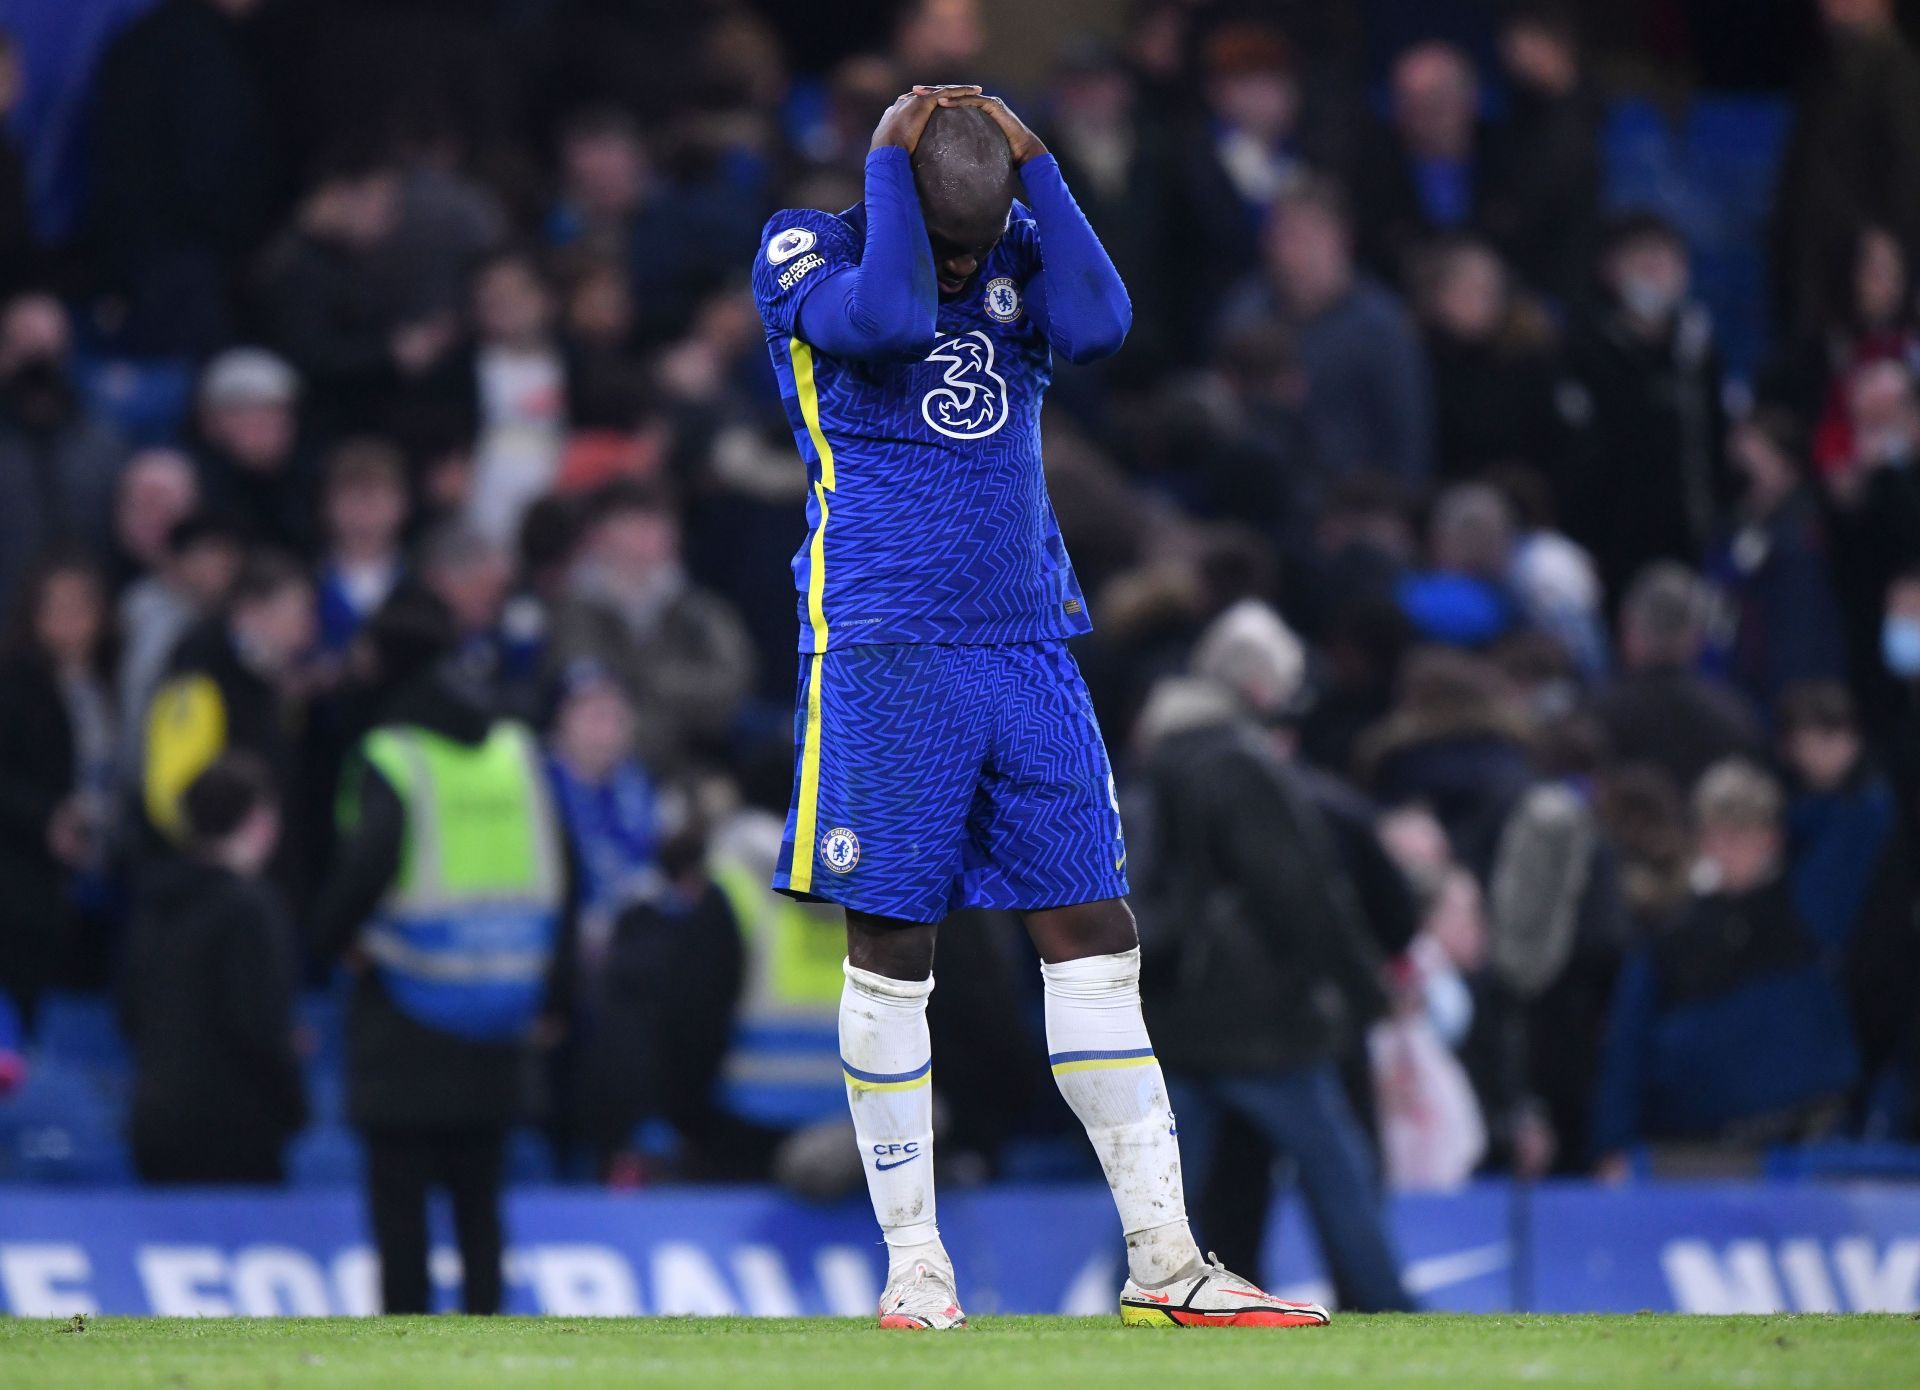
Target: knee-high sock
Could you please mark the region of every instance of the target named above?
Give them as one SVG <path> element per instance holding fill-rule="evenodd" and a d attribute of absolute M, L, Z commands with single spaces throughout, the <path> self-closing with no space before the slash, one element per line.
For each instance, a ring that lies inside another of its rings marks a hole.
<path fill-rule="evenodd" d="M 1198 1266 L 1201 1256 L 1188 1227 L 1178 1146 L 1164 1079 L 1144 1026 L 1139 995 L 1140 954 L 1137 948 L 1129 952 L 1042 966 L 1049 1052 L 1059 1090 L 1087 1130 L 1105 1172 L 1126 1234 L 1130 1272 L 1136 1281 L 1150 1288 Z"/>
<path fill-rule="evenodd" d="M 840 1049 L 852 1116 L 872 1203 L 895 1267 L 929 1256 L 944 1261 L 936 1226 L 932 1147 L 933 1136 L 930 1039 L 925 1015 L 934 980 L 898 981 L 853 967 L 849 960 L 844 967 L 845 978 L 839 1018 Z"/>

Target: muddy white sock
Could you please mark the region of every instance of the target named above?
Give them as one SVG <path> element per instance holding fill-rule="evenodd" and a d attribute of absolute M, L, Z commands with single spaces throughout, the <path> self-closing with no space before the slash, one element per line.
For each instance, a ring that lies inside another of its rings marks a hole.
<path fill-rule="evenodd" d="M 933 1133 L 930 1039 L 925 1015 L 934 980 L 896 981 L 847 964 L 839 1018 L 840 1050 L 851 1112 L 872 1204 L 890 1252 L 890 1276 L 920 1260 L 939 1265 L 949 1264 L 936 1226 L 932 1147 Z"/>
<path fill-rule="evenodd" d="M 1139 996 L 1140 953 L 1137 948 L 1125 953 L 1042 966 L 1048 1046 L 1054 1075 L 1062 1095 L 1086 1129 L 1105 1172 L 1126 1235 L 1130 1274 L 1142 1286 L 1156 1287 L 1200 1267 L 1200 1253 L 1188 1227 L 1178 1147 L 1164 1081 L 1144 1025 Z"/>

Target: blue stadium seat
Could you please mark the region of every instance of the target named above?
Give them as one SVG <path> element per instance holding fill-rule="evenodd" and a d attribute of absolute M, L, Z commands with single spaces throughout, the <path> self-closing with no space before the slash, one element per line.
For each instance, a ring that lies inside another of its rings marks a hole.
<path fill-rule="evenodd" d="M 130 1158 L 122 1132 L 121 1106 L 104 1094 L 93 1072 L 41 1051 L 31 1058 L 27 1080 L 18 1093 L 0 1103 L 0 1181 L 74 1185 L 125 1185 L 133 1179 Z"/>
<path fill-rule="evenodd" d="M 320 1188 L 360 1185 L 364 1169 L 364 1150 L 358 1135 L 341 1123 L 313 1123 L 297 1137 L 287 1151 L 287 1174 L 290 1185 L 297 1187 Z"/>
<path fill-rule="evenodd" d="M 113 424 L 136 446 L 171 444 L 177 439 L 189 409 L 194 375 L 192 363 L 183 359 L 139 359 L 114 357 L 82 360 L 78 374 L 92 417 Z"/>
<path fill-rule="evenodd" d="M 1880 1179 L 1912 1182 L 1920 1179 L 1920 1146 L 1901 1143 L 1841 1140 L 1775 1148 L 1769 1152 L 1764 1170 L 1767 1179 L 1775 1181 L 1831 1181 Z"/>
<path fill-rule="evenodd" d="M 48 995 L 41 1004 L 35 1038 L 35 1050 L 61 1062 L 99 1070 L 125 1071 L 130 1065 L 129 1053 L 117 1025 L 111 1003 L 102 995 L 58 992 Z"/>

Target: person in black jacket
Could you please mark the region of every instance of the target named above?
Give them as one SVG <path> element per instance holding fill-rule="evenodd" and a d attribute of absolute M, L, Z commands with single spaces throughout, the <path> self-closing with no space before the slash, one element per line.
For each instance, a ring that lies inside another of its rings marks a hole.
<path fill-rule="evenodd" d="M 1693 298 L 1688 244 L 1678 228 L 1656 213 L 1627 213 L 1609 230 L 1599 266 L 1605 301 L 1573 319 L 1563 355 L 1564 375 L 1554 393 L 1569 440 L 1555 468 L 1556 514 L 1566 519 L 1569 535 L 1592 553 L 1609 593 L 1618 594 L 1644 566 L 1662 558 L 1698 564 L 1734 497 L 1733 477 L 1724 455 L 1723 367 L 1709 314 Z"/>
<path fill-rule="evenodd" d="M 1373 1157 L 1340 1081 L 1337 1062 L 1382 1004 L 1378 950 L 1369 938 L 1363 909 L 1342 864 L 1338 840 L 1307 786 L 1274 751 L 1241 695 L 1218 679 L 1175 677 L 1155 689 L 1137 731 L 1149 787 L 1135 868 L 1143 885 L 1143 1001 L 1177 1110 L 1187 1119 L 1184 1150 L 1197 1172 L 1206 1172 L 1221 1118 L 1239 1116 L 1296 1164 L 1302 1190 L 1343 1302 L 1366 1311 L 1412 1308 L 1383 1222 Z M 1261 1207 L 1244 1213 L 1257 1226 L 1265 1214 Z"/>
<path fill-rule="evenodd" d="M 262 760 L 285 798 L 287 825 L 274 864 L 275 877 L 297 906 L 307 888 L 314 808 L 302 772 L 306 754 L 301 733 L 303 665 L 315 641 L 317 628 L 312 580 L 304 567 L 289 557 L 271 552 L 254 555 L 242 568 L 226 612 L 186 632 L 168 661 L 167 672 L 146 709 L 141 798 L 148 828 L 148 848 L 161 850 L 180 843 L 185 823 L 180 800 L 187 786 L 226 750 L 244 751 Z"/>
<path fill-rule="evenodd" d="M 0 691 L 4 691 L 4 718 L 0 718 L 0 881 L 7 898 L 0 934 L 0 995 L 11 992 L 30 1030 L 38 1001 L 70 953 L 76 919 L 74 889 L 78 875 L 103 867 L 109 830 L 115 742 L 107 671 L 110 660 L 104 588 L 98 572 L 85 561 L 58 558 L 47 561 L 26 584 L 15 629 L 0 656 Z"/>
<path fill-rule="evenodd" d="M 463 1267 L 463 1304 L 468 1314 L 494 1314 L 502 1301 L 500 1196 L 508 1129 L 525 1116 L 534 1042 L 557 1037 L 567 1009 L 575 917 L 575 876 L 562 850 L 557 825 L 546 825 L 546 859 L 564 873 L 556 922 L 544 948 L 544 980 L 528 980 L 531 1008 L 506 1020 L 476 1017 L 462 1002 L 466 985 L 485 1009 L 502 959 L 527 954 L 519 937 L 480 940 L 465 931 L 456 880 L 441 873 L 454 905 L 442 909 L 448 954 L 405 932 L 408 885 L 418 879 L 419 859 L 408 851 L 424 830 L 442 845 L 459 817 L 507 812 L 492 795 L 465 786 L 438 796 L 440 774 L 421 767 L 411 797 L 379 763 L 370 738 L 348 764 L 340 805 L 352 808 L 315 916 L 315 953 L 320 960 L 346 959 L 355 976 L 347 1018 L 347 1110 L 367 1140 L 370 1217 L 382 1264 L 382 1305 L 388 1315 L 429 1311 L 426 1205 L 429 1189 L 443 1187 L 451 1196 Z M 486 696 L 454 665 L 455 623 L 446 607 L 427 593 L 412 593 L 392 601 L 364 631 L 354 657 L 377 731 L 395 731 L 426 760 L 494 744 L 501 727 Z M 543 796 L 525 814 L 538 836 Z M 459 851 L 433 856 L 440 871 Z"/>
<path fill-rule="evenodd" d="M 282 897 L 263 872 L 278 839 L 280 819 L 268 773 L 256 758 L 230 753 L 197 777 L 182 798 L 188 838 L 185 854 L 156 861 L 142 883 L 118 990 L 120 1021 L 135 1060 L 130 1132 L 137 1172 L 149 1184 L 278 1184 L 284 1180 L 283 1147 L 305 1121 L 306 1109 L 295 1031 L 297 952 L 293 926 Z"/>
<path fill-rule="evenodd" d="M 232 271 L 266 230 L 279 177 L 266 81 L 250 49 L 246 20 L 261 0 L 164 0 L 121 30 L 104 52 L 95 84 L 93 183 L 89 222 L 103 259 L 127 297 L 132 335 L 143 353 L 193 355 L 218 347 L 232 332 Z"/>

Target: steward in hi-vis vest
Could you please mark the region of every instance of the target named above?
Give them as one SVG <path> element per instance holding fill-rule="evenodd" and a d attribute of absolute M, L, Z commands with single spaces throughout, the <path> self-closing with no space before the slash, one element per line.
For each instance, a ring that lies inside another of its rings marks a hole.
<path fill-rule="evenodd" d="M 533 734 L 523 725 L 503 720 L 492 725 L 482 742 L 472 746 L 423 728 L 393 725 L 375 730 L 361 745 L 362 758 L 392 787 L 405 807 L 406 831 L 400 872 L 359 942 L 396 1006 L 415 1021 L 475 1040 L 508 1040 L 522 1035 L 540 1011 L 555 950 L 564 893 L 564 852 Z M 357 808 L 343 802 L 342 828 L 350 831 Z"/>
<path fill-rule="evenodd" d="M 428 1192 L 438 1186 L 452 1197 L 465 1277 L 466 1311 L 496 1312 L 501 1298 L 499 1193 L 508 1130 L 526 1119 L 537 1032 L 554 1032 L 565 1017 L 573 940 L 574 878 L 533 732 L 521 724 L 493 717 L 487 694 L 455 668 L 452 618 L 438 601 L 418 594 L 395 599 L 370 625 L 355 656 L 376 722 L 348 760 L 337 799 L 340 845 L 315 917 L 322 954 L 346 960 L 355 975 L 347 1023 L 347 1115 L 367 1140 L 370 1223 L 381 1255 L 383 1307 L 390 1313 L 429 1311 L 425 1211 Z"/>

